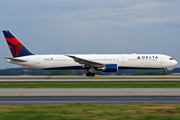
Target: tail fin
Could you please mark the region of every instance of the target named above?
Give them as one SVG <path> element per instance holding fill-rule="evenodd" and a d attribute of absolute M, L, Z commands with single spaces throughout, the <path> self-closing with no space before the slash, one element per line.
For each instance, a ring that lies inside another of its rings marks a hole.
<path fill-rule="evenodd" d="M 35 55 L 27 49 L 10 31 L 6 30 L 8 31 L 3 31 L 3 33 L 5 37 L 8 44 L 10 50 L 13 57 L 21 57 L 22 56 Z"/>

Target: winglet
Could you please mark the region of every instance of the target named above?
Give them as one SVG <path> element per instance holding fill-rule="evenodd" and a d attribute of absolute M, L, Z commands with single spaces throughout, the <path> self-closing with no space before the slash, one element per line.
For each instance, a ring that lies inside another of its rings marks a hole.
<path fill-rule="evenodd" d="M 10 31 L 6 30 L 4 31 L 3 32 L 4 35 L 10 50 L 13 57 L 19 57 L 31 55 L 35 55 L 31 52 L 18 40 Z"/>

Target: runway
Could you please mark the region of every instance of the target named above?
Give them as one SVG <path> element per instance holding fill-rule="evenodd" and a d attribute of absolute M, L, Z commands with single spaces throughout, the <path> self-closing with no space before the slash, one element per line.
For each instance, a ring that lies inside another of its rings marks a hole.
<path fill-rule="evenodd" d="M 0 83 L 28 83 L 49 82 L 180 82 L 180 76 L 164 76 L 160 75 L 148 76 L 122 76 L 124 75 L 118 76 L 107 76 L 103 75 L 105 76 L 90 77 L 82 76 L 0 76 Z"/>
<path fill-rule="evenodd" d="M 59 104 L 64 104 L 77 103 L 88 104 L 86 103 L 93 104 L 132 104 L 143 103 L 164 104 L 180 104 L 180 88 L 0 88 L 0 104 L 3 105 L 38 105 Z"/>
<path fill-rule="evenodd" d="M 180 88 L 0 88 L 0 95 L 1 97 L 10 96 L 180 96 Z"/>
<path fill-rule="evenodd" d="M 36 105 L 59 104 L 80 103 L 85 104 L 87 103 L 92 104 L 131 104 L 142 103 L 165 104 L 180 104 L 180 88 L 0 88 L 0 104 L 7 105 Z M 180 76 L 132 76 L 118 76 L 110 77 L 105 76 L 92 78 L 88 78 L 83 76 L 69 76 L 71 77 L 63 76 L 46 76 L 41 77 L 33 76 L 12 76 L 4 77 L 0 76 L 0 83 L 24 83 L 28 82 L 32 83 L 43 82 L 180 82 Z"/>
<path fill-rule="evenodd" d="M 138 79 L 136 78 L 145 79 L 149 78 L 152 79 L 156 79 L 154 78 L 163 79 L 180 79 L 180 76 L 176 75 L 174 76 L 170 76 L 166 75 L 168 76 L 158 75 L 106 75 L 91 77 L 86 77 L 85 75 L 69 76 L 32 76 L 26 75 L 23 75 L 19 76 L 0 76 L 0 79 Z"/>
<path fill-rule="evenodd" d="M 50 80 L 43 79 L 39 79 L 23 80 L 25 79 L 21 80 L 13 80 L 9 79 L 7 80 L 0 80 L 0 83 L 44 83 L 42 82 L 47 83 L 51 83 L 55 82 L 55 83 L 59 82 L 57 83 L 66 82 L 180 82 L 180 79 L 99 79 L 97 80 L 91 79 L 85 80 L 87 79 L 83 80 L 70 79 L 66 79 Z"/>
<path fill-rule="evenodd" d="M 64 75 L 60 76 L 62 75 L 58 76 L 47 76 L 49 75 L 38 76 L 22 75 L 18 76 L 0 76 L 0 79 L 64 79 L 62 78 L 67 79 L 87 79 L 92 77 L 87 77 L 84 75 L 72 75 L 64 76 L 66 75 L 62 76 Z M 128 79 L 137 78 L 163 78 L 161 79 L 168 78 L 179 78 L 180 80 L 180 76 L 176 75 L 172 76 L 173 75 L 165 75 L 167 76 L 159 75 L 103 75 L 99 76 L 96 76 L 92 78 L 95 79 L 101 78 L 105 79 L 104 78 L 127 78 L 125 79 L 130 78 Z"/>
<path fill-rule="evenodd" d="M 0 81 L 0 83 L 32 83 L 49 82 L 180 82 L 180 78 L 97 78 L 99 79 L 95 78 L 85 78 L 81 79 L 69 78 L 53 79 L 39 78 L 13 78 L 15 79 L 11 78 L 1 78 Z"/>
<path fill-rule="evenodd" d="M 89 96 L 72 96 L 70 97 L 0 97 L 0 104 L 3 105 L 45 105 L 64 104 L 70 104 L 74 103 L 89 104 L 134 104 L 143 103 L 162 104 L 180 104 L 180 96 L 167 97 L 163 96 L 121 96 L 107 97 L 99 96 L 101 97 L 95 96 L 97 97 Z"/>

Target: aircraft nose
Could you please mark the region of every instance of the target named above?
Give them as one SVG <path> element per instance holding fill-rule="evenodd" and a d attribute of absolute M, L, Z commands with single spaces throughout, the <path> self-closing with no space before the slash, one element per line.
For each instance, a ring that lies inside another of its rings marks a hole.
<path fill-rule="evenodd" d="M 172 64 L 175 65 L 178 63 L 176 60 L 173 60 Z"/>
<path fill-rule="evenodd" d="M 178 63 L 175 59 L 175 65 Z"/>

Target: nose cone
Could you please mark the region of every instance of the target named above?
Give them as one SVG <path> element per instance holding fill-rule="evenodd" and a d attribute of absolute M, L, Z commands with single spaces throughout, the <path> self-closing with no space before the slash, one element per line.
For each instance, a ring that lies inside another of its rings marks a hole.
<path fill-rule="evenodd" d="M 174 66 L 178 63 L 176 60 L 173 60 L 172 63 L 173 67 Z"/>

